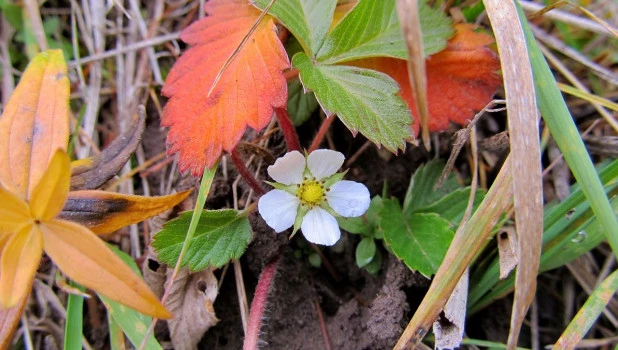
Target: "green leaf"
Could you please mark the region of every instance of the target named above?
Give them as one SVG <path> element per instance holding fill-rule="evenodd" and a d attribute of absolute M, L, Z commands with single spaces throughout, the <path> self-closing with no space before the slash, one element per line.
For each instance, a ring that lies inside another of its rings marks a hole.
<path fill-rule="evenodd" d="M 111 300 L 100 294 L 97 294 L 108 310 L 108 315 L 122 330 L 127 336 L 133 345 L 137 347 L 141 344 L 146 334 L 152 318 L 136 311 L 117 302 Z M 113 252 L 119 257 L 137 274 L 141 276 L 140 270 L 132 257 L 113 246 L 108 245 Z M 162 348 L 151 332 L 146 343 L 146 349 L 152 349 L 157 350 Z"/>
<path fill-rule="evenodd" d="M 322 261 L 320 255 L 316 253 L 312 253 L 308 255 L 308 260 L 312 267 L 318 268 L 321 267 L 322 263 Z"/>
<path fill-rule="evenodd" d="M 364 236 L 371 236 L 373 229 L 369 224 L 364 216 L 358 217 L 338 217 L 336 218 L 340 227 L 346 231 L 353 234 L 361 234 Z"/>
<path fill-rule="evenodd" d="M 397 94 L 399 90 L 397 83 L 385 74 L 372 70 L 346 66 L 314 65 L 309 57 L 303 53 L 298 53 L 293 58 L 293 64 L 300 72 L 300 78 L 305 88 L 314 91 L 317 99 L 327 114 L 337 114 L 343 123 L 355 134 L 359 131 L 378 146 L 382 145 L 387 149 L 393 152 L 405 149 L 405 142 L 413 140 L 413 133 L 411 127 L 412 119 L 409 109 L 403 100 Z"/>
<path fill-rule="evenodd" d="M 376 251 L 376 245 L 374 240 L 369 237 L 364 237 L 359 243 L 356 248 L 356 252 L 355 254 L 356 258 L 356 262 L 359 268 L 363 267 L 370 263 L 373 259 L 375 255 Z"/>
<path fill-rule="evenodd" d="M 300 126 L 307 120 L 318 107 L 319 105 L 313 92 L 309 92 L 305 93 L 300 80 L 296 79 L 288 83 L 288 97 L 287 108 L 290 118 L 295 126 Z"/>
<path fill-rule="evenodd" d="M 371 262 L 365 266 L 365 268 L 370 274 L 375 275 L 378 273 L 381 268 L 382 262 L 382 256 L 379 250 L 376 250 L 373 258 Z"/>
<path fill-rule="evenodd" d="M 0 10 L 2 10 L 2 14 L 3 18 L 7 20 L 10 25 L 17 31 L 15 32 L 20 32 L 23 28 L 23 22 L 22 11 L 21 7 L 14 4 L 10 1 L 4 0 L 0 0 Z M 81 338 L 80 343 L 81 345 Z"/>
<path fill-rule="evenodd" d="M 457 182 L 455 176 L 451 173 L 442 186 L 434 190 L 434 188 L 440 177 L 444 168 L 444 162 L 440 160 L 434 160 L 418 168 L 411 179 L 404 201 L 403 209 L 406 213 L 410 213 L 416 210 L 424 207 L 442 198 L 451 192 L 461 187 Z"/>
<path fill-rule="evenodd" d="M 315 56 L 322 44 L 327 34 L 333 18 L 334 11 L 337 1 L 335 0 L 279 0 L 274 3 L 268 12 L 278 19 L 298 40 L 306 53 L 313 57 Z M 264 10 L 271 0 L 254 0 L 253 3 L 259 8 Z"/>
<path fill-rule="evenodd" d="M 435 274 L 442 261 L 454 235 L 449 222 L 434 213 L 414 213 L 405 215 L 396 199 L 384 199 L 381 214 L 380 226 L 384 234 L 384 240 L 391 248 L 394 254 L 399 258 L 411 269 L 417 271 L 426 276 Z"/>
<path fill-rule="evenodd" d="M 464 214 L 467 207 L 470 194 L 470 187 L 464 187 L 456 190 L 446 195 L 428 206 L 422 208 L 415 211 L 415 212 L 430 213 L 436 213 L 441 217 L 449 221 L 454 227 L 458 226 Z M 473 209 L 476 209 L 482 201 L 484 197 L 484 192 L 481 190 L 477 190 L 474 200 L 474 204 Z"/>
<path fill-rule="evenodd" d="M 78 294 L 70 293 L 68 297 L 65 329 L 64 350 L 82 350 L 83 319 L 83 304 L 84 296 Z M 85 288 L 72 280 L 69 285 L 85 293 Z"/>
<path fill-rule="evenodd" d="M 237 211 L 228 209 L 208 210 L 203 211 L 199 220 L 194 235 L 181 266 L 188 265 L 192 271 L 198 271 L 210 266 L 218 268 L 226 264 L 232 259 L 238 259 L 244 252 L 251 239 L 251 230 L 248 218 Z M 155 235 L 153 245 L 161 261 L 171 266 L 175 265 L 188 229 L 193 211 L 183 213 L 179 218 L 168 222 L 160 232 Z"/>
<path fill-rule="evenodd" d="M 329 34 L 317 55 L 317 60 L 322 63 L 334 64 L 369 57 L 389 57 L 407 59 L 408 55 L 406 45 L 401 31 L 396 9 L 396 0 L 360 0 L 357 4 Z M 425 55 L 429 55 L 440 51 L 446 47 L 447 39 L 454 34 L 450 20 L 440 12 L 431 9 L 424 4 L 420 8 L 420 15 Z"/>

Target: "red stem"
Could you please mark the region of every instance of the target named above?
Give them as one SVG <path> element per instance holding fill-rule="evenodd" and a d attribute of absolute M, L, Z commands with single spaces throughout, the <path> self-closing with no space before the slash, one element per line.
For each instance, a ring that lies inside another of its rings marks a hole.
<path fill-rule="evenodd" d="M 280 256 L 278 255 L 265 267 L 259 279 L 251 305 L 248 326 L 243 348 L 245 350 L 253 350 L 257 349 L 260 328 L 266 303 L 267 296 L 274 279 Z"/>
<path fill-rule="evenodd" d="M 335 119 L 335 115 L 326 118 L 323 122 L 311 145 L 309 150 L 308 153 L 310 153 L 319 147 L 320 144 L 324 138 L 330 126 L 334 120 Z"/>
<path fill-rule="evenodd" d="M 281 130 L 282 130 L 287 145 L 288 151 L 301 151 L 300 143 L 294 126 L 288 114 L 286 109 L 282 108 L 275 108 L 275 112 L 277 116 Z"/>
<path fill-rule="evenodd" d="M 244 163 L 240 157 L 236 148 L 234 148 L 231 153 L 231 159 L 239 173 L 247 183 L 254 191 L 258 196 L 264 195 L 265 191 L 264 190 L 256 179 L 247 168 Z"/>

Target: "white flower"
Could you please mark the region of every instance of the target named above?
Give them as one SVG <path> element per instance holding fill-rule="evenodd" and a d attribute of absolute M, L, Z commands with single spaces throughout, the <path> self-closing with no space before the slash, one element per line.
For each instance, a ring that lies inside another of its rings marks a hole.
<path fill-rule="evenodd" d="M 267 193 L 260 198 L 258 205 L 259 212 L 269 226 L 278 233 L 294 226 L 293 235 L 300 228 L 307 240 L 315 244 L 334 245 L 339 239 L 341 235 L 336 217 L 357 217 L 363 215 L 368 208 L 370 203 L 369 191 L 363 184 L 351 181 L 342 180 L 344 173 L 336 173 L 343 163 L 345 158 L 340 152 L 324 149 L 314 151 L 305 158 L 299 151 L 293 151 L 278 159 L 274 165 L 268 167 L 268 173 L 278 183 L 271 183 L 275 189 Z"/>

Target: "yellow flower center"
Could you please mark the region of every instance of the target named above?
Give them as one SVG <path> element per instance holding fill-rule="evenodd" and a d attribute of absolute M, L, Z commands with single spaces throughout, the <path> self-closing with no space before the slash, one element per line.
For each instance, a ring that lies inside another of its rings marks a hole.
<path fill-rule="evenodd" d="M 325 190 L 322 184 L 313 179 L 305 179 L 299 188 L 297 196 L 305 205 L 312 206 L 319 204 L 322 200 L 324 196 Z"/>

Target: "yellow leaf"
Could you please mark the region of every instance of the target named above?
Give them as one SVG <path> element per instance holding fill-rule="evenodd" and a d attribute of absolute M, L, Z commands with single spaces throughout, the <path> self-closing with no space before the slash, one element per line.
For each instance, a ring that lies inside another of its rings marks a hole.
<path fill-rule="evenodd" d="M 63 220 L 54 220 L 41 225 L 41 230 L 43 234 L 43 242 L 45 251 L 59 268 L 72 279 L 83 285 L 100 293 L 111 299 L 131 307 L 140 312 L 154 317 L 167 319 L 173 316 L 167 311 L 154 294 L 139 277 L 108 248 L 99 237 L 83 226 Z"/>
<path fill-rule="evenodd" d="M 43 252 L 43 245 L 41 233 L 36 225 L 26 225 L 18 232 L 10 236 L 2 251 L 0 261 L 0 305 L 5 308 L 9 308 L 16 305 L 29 291 Z"/>
<path fill-rule="evenodd" d="M 71 191 L 62 212 L 60 213 L 59 218 L 79 223 L 89 228 L 95 233 L 99 234 L 112 232 L 128 225 L 142 221 L 175 206 L 187 197 L 191 191 L 187 191 L 165 196 L 155 197 L 147 197 L 92 190 L 90 191 Z"/>
<path fill-rule="evenodd" d="M 67 154 L 61 150 L 57 150 L 50 162 L 48 167 L 41 180 L 34 189 L 31 195 L 30 202 L 30 208 L 33 218 L 44 221 L 48 221 L 54 218 L 62 209 L 66 200 L 70 185 L 70 160 Z"/>
<path fill-rule="evenodd" d="M 5 233 L 14 233 L 30 219 L 30 212 L 28 204 L 23 200 L 5 188 L 0 183 L 0 234 Z"/>
<path fill-rule="evenodd" d="M 34 187 L 40 180 L 52 157 L 57 149 L 66 150 L 69 133 L 69 97 L 70 89 L 66 66 L 61 50 L 50 50 L 39 54 L 33 59 L 22 76 L 19 83 L 8 102 L 0 119 L 0 182 L 24 199 L 28 199 Z"/>

